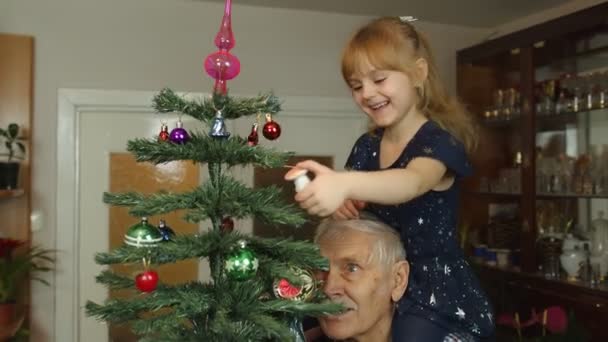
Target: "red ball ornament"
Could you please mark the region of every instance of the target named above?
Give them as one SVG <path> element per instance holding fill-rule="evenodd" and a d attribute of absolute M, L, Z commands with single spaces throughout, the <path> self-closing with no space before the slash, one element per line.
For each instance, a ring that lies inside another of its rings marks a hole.
<path fill-rule="evenodd" d="M 225 217 L 224 219 L 223 217 L 221 224 L 221 228 L 222 232 L 227 233 L 232 232 L 234 229 L 234 221 L 229 217 Z"/>
<path fill-rule="evenodd" d="M 271 115 L 267 113 L 266 118 L 266 122 L 264 125 L 263 129 L 263 133 L 264 137 L 270 140 L 274 140 L 278 138 L 280 136 L 281 132 L 281 128 L 279 124 L 275 121 L 273 121 Z"/>
<path fill-rule="evenodd" d="M 158 140 L 160 142 L 165 141 L 169 141 L 170 137 L 170 135 L 168 131 L 168 126 L 164 124 L 161 127 L 161 132 L 159 133 Z"/>
<path fill-rule="evenodd" d="M 136 286 L 140 291 L 145 292 L 153 292 L 156 288 L 158 283 L 159 277 L 156 271 L 152 270 L 148 270 L 137 275 L 135 280 Z"/>

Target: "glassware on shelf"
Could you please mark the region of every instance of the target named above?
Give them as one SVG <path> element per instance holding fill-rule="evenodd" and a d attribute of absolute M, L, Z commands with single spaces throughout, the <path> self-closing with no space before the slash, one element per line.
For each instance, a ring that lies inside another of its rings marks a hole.
<path fill-rule="evenodd" d="M 576 161 L 573 172 L 573 191 L 578 194 L 593 194 L 593 183 L 590 172 L 591 165 L 591 160 L 588 154 L 581 154 Z"/>
<path fill-rule="evenodd" d="M 600 278 L 603 279 L 608 271 L 608 220 L 604 218 L 604 211 L 600 210 L 597 214 L 597 217 L 591 221 L 591 250 L 590 248 L 591 255 L 590 260 L 592 264 L 598 264 L 600 269 L 599 270 Z"/>
<path fill-rule="evenodd" d="M 580 272 L 582 263 L 586 260 L 586 255 L 583 249 L 583 241 L 575 238 L 569 233 L 563 241 L 562 249 L 562 253 L 560 256 L 560 261 L 562 268 L 566 271 L 569 281 L 577 281 L 580 277 Z"/>
<path fill-rule="evenodd" d="M 598 108 L 602 109 L 607 107 L 608 105 L 608 98 L 607 100 L 608 94 L 608 70 L 598 74 L 598 87 L 597 108 Z"/>
<path fill-rule="evenodd" d="M 570 112 L 571 110 L 571 103 L 568 99 L 565 90 L 561 90 L 559 94 L 558 98 L 556 102 L 555 109 L 556 114 L 560 114 Z"/>
<path fill-rule="evenodd" d="M 543 83 L 543 112 L 548 115 L 555 113 L 555 99 L 557 98 L 556 93 L 556 80 L 548 80 Z"/>
<path fill-rule="evenodd" d="M 520 104 L 521 100 L 521 96 L 519 92 L 516 88 L 509 88 L 505 89 L 497 89 L 492 93 L 493 100 L 492 105 L 483 112 L 483 119 L 487 122 L 489 121 L 494 122 L 505 122 L 513 119 L 521 114 Z"/>
<path fill-rule="evenodd" d="M 493 116 L 494 118 L 498 118 L 502 113 L 503 108 L 504 104 L 504 94 L 502 89 L 497 89 L 494 93 L 494 103 Z"/>

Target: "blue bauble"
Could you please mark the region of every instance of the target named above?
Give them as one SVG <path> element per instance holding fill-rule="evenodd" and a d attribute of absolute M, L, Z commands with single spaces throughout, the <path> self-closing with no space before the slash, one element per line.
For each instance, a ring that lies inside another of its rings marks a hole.
<path fill-rule="evenodd" d="M 163 241 L 170 241 L 175 234 L 175 232 L 168 226 L 166 224 L 164 220 L 160 220 L 159 224 L 158 229 L 162 237 Z"/>

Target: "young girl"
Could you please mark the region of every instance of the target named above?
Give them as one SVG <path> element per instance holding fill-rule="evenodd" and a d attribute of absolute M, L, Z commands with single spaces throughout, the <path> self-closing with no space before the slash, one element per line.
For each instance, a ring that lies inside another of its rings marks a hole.
<path fill-rule="evenodd" d="M 458 180 L 472 172 L 466 153 L 475 147 L 475 134 L 472 122 L 460 103 L 447 95 L 439 80 L 427 40 L 408 22 L 399 18 L 385 17 L 373 21 L 357 31 L 345 48 L 342 59 L 342 75 L 351 89 L 354 100 L 370 119 L 373 129 L 358 139 L 347 161 L 347 172 L 336 172 L 313 161 L 305 161 L 295 165 L 315 173 L 315 179 L 295 196 L 299 204 L 311 214 L 345 219 L 357 217 L 358 211 L 364 207 L 400 231 L 411 267 L 408 290 L 398 305 L 393 323 L 393 342 L 409 341 L 484 340 L 494 334 L 493 316 L 489 304 L 458 245 L 456 229 L 459 192 Z"/>

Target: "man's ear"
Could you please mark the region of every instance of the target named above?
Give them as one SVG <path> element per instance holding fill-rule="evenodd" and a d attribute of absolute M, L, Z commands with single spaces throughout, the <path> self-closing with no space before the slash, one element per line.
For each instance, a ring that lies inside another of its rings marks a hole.
<path fill-rule="evenodd" d="M 393 286 L 391 294 L 391 299 L 395 302 L 399 301 L 404 294 L 408 284 L 409 272 L 409 263 L 404 260 L 396 263 L 393 267 L 392 278 L 393 276 Z"/>

